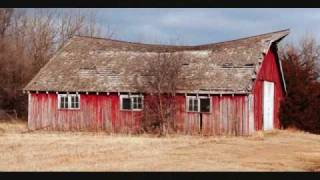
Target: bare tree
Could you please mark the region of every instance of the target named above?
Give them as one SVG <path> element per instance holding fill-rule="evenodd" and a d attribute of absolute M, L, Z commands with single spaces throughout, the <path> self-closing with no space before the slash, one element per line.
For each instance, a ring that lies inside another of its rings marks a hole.
<path fill-rule="evenodd" d="M 49 9 L 0 9 L 0 85 L 0 109 L 16 109 L 19 116 L 26 115 L 27 105 L 27 97 L 23 95 L 21 90 L 24 85 L 46 64 L 56 51 L 60 49 L 69 39 L 75 35 L 99 36 L 100 30 L 96 23 L 95 13 L 87 13 L 80 9 L 73 10 Z"/>
<path fill-rule="evenodd" d="M 145 63 L 142 68 L 143 72 L 141 72 L 144 80 L 139 83 L 137 82 L 138 89 L 146 94 L 144 101 L 143 120 L 143 125 L 146 131 L 152 131 L 156 130 L 160 131 L 160 135 L 166 135 L 170 130 L 174 130 L 174 121 L 176 110 L 176 105 L 177 105 L 175 97 L 178 89 L 182 87 L 187 88 L 188 84 L 185 78 L 184 64 L 186 60 L 183 52 L 159 52 L 152 58 L 145 59 Z"/>
<path fill-rule="evenodd" d="M 60 19 L 57 23 L 57 29 L 58 33 L 57 38 L 57 49 L 60 49 L 67 41 L 69 39 L 75 35 L 94 37 L 101 36 L 106 38 L 110 38 L 113 36 L 113 32 L 108 25 L 104 30 L 105 32 L 106 33 L 101 34 L 101 27 L 99 27 L 96 20 L 97 18 L 97 12 L 93 10 L 88 10 L 84 11 L 81 9 L 71 9 L 73 10 L 63 11 L 59 11 L 57 14 L 57 19 Z"/>
<path fill-rule="evenodd" d="M 4 8 L 0 9 L 0 36 L 2 39 L 7 29 L 10 25 L 12 13 L 13 13 L 13 9 L 11 8 Z"/>

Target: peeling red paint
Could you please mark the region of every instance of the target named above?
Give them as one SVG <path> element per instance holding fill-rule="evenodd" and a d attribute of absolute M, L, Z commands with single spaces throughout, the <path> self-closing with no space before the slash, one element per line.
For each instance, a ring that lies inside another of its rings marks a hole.
<path fill-rule="evenodd" d="M 141 122 L 142 112 L 138 111 L 121 111 L 119 105 L 119 99 L 118 95 L 91 95 L 81 94 L 80 109 L 78 110 L 59 110 L 57 102 L 57 94 L 48 94 L 42 93 L 36 94 L 32 93 L 29 104 L 30 108 L 29 121 L 29 127 L 32 129 L 36 129 L 46 127 L 49 129 L 60 130 L 80 130 L 84 129 L 89 130 L 106 130 L 114 132 L 132 132 L 140 128 Z M 235 134 L 235 127 L 239 134 L 247 134 L 249 129 L 241 126 L 248 124 L 248 113 L 246 109 L 244 109 L 246 96 L 235 95 L 234 97 L 230 95 L 220 96 L 211 96 L 212 100 L 211 113 L 202 113 L 203 126 L 202 127 L 202 134 L 206 135 Z M 196 134 L 200 133 L 200 113 L 196 113 L 186 112 L 186 101 L 185 96 L 181 95 L 176 96 L 177 110 L 175 121 L 176 129 L 180 132 L 192 134 Z M 236 120 L 238 122 L 241 122 L 237 124 L 234 124 Z"/>
<path fill-rule="evenodd" d="M 102 130 L 102 129 L 116 132 L 121 131 L 133 131 L 136 127 L 137 118 L 139 118 L 138 114 L 142 112 L 132 112 L 120 111 L 118 95 L 91 95 L 81 94 L 80 106 L 79 110 L 69 110 L 58 109 L 57 98 L 57 94 L 53 93 L 48 94 L 42 93 L 36 94 L 32 93 L 30 99 L 29 105 L 30 111 L 28 123 L 29 128 L 33 129 L 37 129 L 45 127 L 49 129 L 60 130 Z"/>
<path fill-rule="evenodd" d="M 233 134 L 244 135 L 248 134 L 248 128 L 242 127 L 243 125 L 248 126 L 248 113 L 247 109 L 241 108 L 248 105 L 244 102 L 247 96 L 243 95 L 234 95 L 236 96 L 229 95 L 225 95 L 221 96 L 215 95 L 211 97 L 212 104 L 210 113 L 202 113 L 202 135 L 212 135 Z M 185 96 L 177 96 L 176 99 L 178 109 L 176 116 L 175 123 L 178 129 L 183 132 L 189 134 L 196 134 L 200 133 L 200 113 L 194 112 L 186 112 L 186 103 Z"/>

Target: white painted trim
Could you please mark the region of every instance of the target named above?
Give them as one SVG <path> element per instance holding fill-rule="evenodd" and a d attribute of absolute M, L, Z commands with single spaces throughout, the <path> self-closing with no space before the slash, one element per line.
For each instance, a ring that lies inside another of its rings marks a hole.
<path fill-rule="evenodd" d="M 274 115 L 275 117 L 274 110 L 274 105 L 275 93 L 275 89 L 274 82 L 267 81 L 263 81 L 263 91 L 262 104 L 263 110 L 262 114 L 263 118 L 263 130 L 270 130 L 274 129 Z"/>
<path fill-rule="evenodd" d="M 32 104 L 31 100 L 32 96 L 31 98 L 31 94 L 28 90 L 28 127 L 30 127 L 31 117 L 31 110 Z"/>
<path fill-rule="evenodd" d="M 68 103 L 68 109 L 72 109 L 72 110 L 76 109 L 80 109 L 80 103 L 81 105 L 80 101 L 81 102 L 80 98 L 80 94 L 69 94 L 68 97 L 68 101 L 69 105 Z M 77 108 L 72 108 L 71 105 L 71 97 L 78 97 L 79 101 L 78 105 L 79 103 L 79 107 Z"/>
<path fill-rule="evenodd" d="M 201 113 L 200 110 L 200 99 L 210 99 L 210 106 L 209 110 L 211 111 L 207 112 L 201 112 L 204 113 L 211 113 L 212 111 L 212 100 L 211 96 L 202 96 L 198 95 L 200 96 L 186 96 L 186 112 L 197 112 Z M 189 99 L 197 99 L 198 101 L 197 100 L 198 104 L 198 110 L 196 111 L 189 111 Z"/>
<path fill-rule="evenodd" d="M 61 105 L 61 97 L 64 97 L 68 95 L 65 94 L 59 94 L 57 95 L 58 101 L 57 107 L 58 106 L 57 108 L 59 109 L 62 109 L 64 108 L 61 108 L 60 103 Z"/>
<path fill-rule="evenodd" d="M 144 107 L 144 96 L 142 95 L 136 95 L 122 94 L 119 99 L 120 101 L 120 110 L 123 111 L 142 111 Z M 132 105 L 133 107 L 132 99 L 135 97 L 141 97 L 141 102 L 142 108 L 140 109 L 136 109 L 138 108 L 133 109 Z M 123 108 L 122 103 L 123 103 L 122 99 L 124 98 L 130 98 L 131 104 L 130 102 L 131 108 L 132 109 L 123 109 L 122 106 Z"/>
<path fill-rule="evenodd" d="M 254 96 L 253 94 L 249 94 L 248 97 L 248 104 L 249 120 L 249 134 L 251 134 L 255 131 L 254 124 Z"/>
<path fill-rule="evenodd" d="M 61 110 L 79 110 L 81 106 L 81 98 L 80 94 L 58 94 L 57 99 L 58 97 L 58 109 Z M 78 96 L 79 102 L 79 107 L 77 108 L 72 108 L 71 105 L 71 97 L 76 97 L 74 96 Z M 61 105 L 61 97 L 67 97 L 68 103 L 68 108 L 61 108 L 60 103 Z"/>
<path fill-rule="evenodd" d="M 279 57 L 277 58 L 279 63 L 281 76 L 282 78 L 283 83 L 285 92 L 287 92 L 286 84 L 285 80 L 282 66 L 282 62 Z"/>

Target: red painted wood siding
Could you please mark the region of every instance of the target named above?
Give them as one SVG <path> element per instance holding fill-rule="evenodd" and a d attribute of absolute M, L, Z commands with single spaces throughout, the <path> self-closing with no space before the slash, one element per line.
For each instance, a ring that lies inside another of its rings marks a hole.
<path fill-rule="evenodd" d="M 269 81 L 274 82 L 275 86 L 274 112 L 274 124 L 275 128 L 279 128 L 280 126 L 279 114 L 280 102 L 283 99 L 284 95 L 284 89 L 283 89 L 281 76 L 280 67 L 279 63 L 276 58 L 276 53 L 271 48 L 268 53 L 265 56 L 253 87 L 254 101 L 254 110 L 255 130 L 259 130 L 263 129 L 263 120 L 262 115 L 263 107 L 263 81 Z"/>
<path fill-rule="evenodd" d="M 210 113 L 202 113 L 202 134 L 207 135 L 249 135 L 249 105 L 248 96 L 242 95 L 226 95 L 222 96 L 216 95 L 211 97 L 212 104 Z M 200 113 L 190 112 L 186 112 L 186 96 L 177 96 L 178 108 L 176 116 L 176 121 L 175 123 L 178 129 L 179 130 L 187 134 L 198 134 L 200 130 Z"/>
<path fill-rule="evenodd" d="M 118 95 L 89 95 L 81 94 L 80 101 L 80 110 L 59 110 L 57 103 L 57 93 L 50 94 L 41 93 L 37 94 L 31 93 L 29 101 L 29 116 L 28 125 L 30 129 L 37 129 L 45 127 L 55 130 L 105 130 L 115 132 L 134 132 L 140 127 L 142 112 L 120 111 Z M 248 96 L 236 95 L 235 96 L 227 95 L 221 96 L 211 96 L 212 104 L 211 113 L 203 113 L 202 117 L 203 121 L 202 132 L 205 135 L 220 135 L 224 134 L 233 135 L 247 135 L 249 131 L 249 119 Z M 190 134 L 198 134 L 200 129 L 200 114 L 196 113 L 186 112 L 186 96 L 176 96 L 177 107 L 177 111 L 175 119 L 175 125 L 179 132 Z"/>
<path fill-rule="evenodd" d="M 118 95 L 89 95 L 81 94 L 80 101 L 80 110 L 66 110 L 58 109 L 58 103 L 57 94 L 50 94 L 41 93 L 37 94 L 31 93 L 29 100 L 29 114 L 28 125 L 30 129 L 37 129 L 47 127 L 48 129 L 59 130 L 107 130 L 115 132 L 128 132 L 135 131 L 140 125 L 141 112 L 137 111 L 120 111 Z"/>

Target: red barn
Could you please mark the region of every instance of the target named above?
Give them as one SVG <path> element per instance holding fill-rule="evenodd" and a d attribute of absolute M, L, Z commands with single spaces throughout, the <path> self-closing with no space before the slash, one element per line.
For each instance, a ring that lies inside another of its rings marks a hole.
<path fill-rule="evenodd" d="M 134 87 L 137 78 L 144 77 L 137 70 L 142 68 L 141 64 L 154 57 L 155 53 L 171 50 L 184 53 L 184 71 L 192 73 L 201 67 L 205 77 L 195 89 L 179 89 L 176 98 L 178 107 L 174 125 L 181 132 L 191 134 L 199 132 L 206 135 L 236 134 L 241 135 L 247 135 L 257 130 L 268 130 L 279 127 L 279 105 L 285 94 L 286 88 L 281 64 L 277 52 L 277 43 L 289 34 L 289 29 L 275 32 L 229 41 L 211 44 L 192 46 L 153 45 L 120 41 L 108 39 L 78 36 L 73 37 L 39 72 L 24 89 L 28 94 L 29 98 L 28 109 L 28 125 L 30 129 L 45 128 L 55 130 L 104 130 L 114 132 L 132 132 L 140 127 L 144 96 L 144 92 L 138 92 Z"/>

